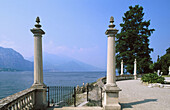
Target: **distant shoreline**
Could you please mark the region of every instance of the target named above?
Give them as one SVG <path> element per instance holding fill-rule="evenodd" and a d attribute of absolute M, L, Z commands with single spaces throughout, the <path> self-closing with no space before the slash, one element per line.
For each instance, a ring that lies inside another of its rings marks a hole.
<path fill-rule="evenodd" d="M 22 71 L 20 70 L 10 68 L 0 68 L 0 72 L 13 72 Z"/>
<path fill-rule="evenodd" d="M 84 73 L 89 72 L 107 72 L 105 71 L 48 71 L 44 70 L 43 72 L 49 72 L 54 73 L 58 73 L 62 72 L 63 73 L 68 73 L 66 72 L 70 73 L 74 73 L 73 72 L 75 73 L 82 72 Z M 0 68 L 0 72 L 19 72 L 28 71 L 26 70 L 19 70 L 8 68 Z M 33 72 L 35 71 L 30 71 Z"/>

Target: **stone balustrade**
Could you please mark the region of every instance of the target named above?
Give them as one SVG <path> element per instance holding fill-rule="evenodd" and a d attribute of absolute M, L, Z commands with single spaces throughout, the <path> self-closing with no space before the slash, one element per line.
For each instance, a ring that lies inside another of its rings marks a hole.
<path fill-rule="evenodd" d="M 35 104 L 35 90 L 37 89 L 33 88 L 29 88 L 29 89 L 24 90 L 12 95 L 7 97 L 0 100 L 0 110 L 26 110 L 33 109 Z"/>

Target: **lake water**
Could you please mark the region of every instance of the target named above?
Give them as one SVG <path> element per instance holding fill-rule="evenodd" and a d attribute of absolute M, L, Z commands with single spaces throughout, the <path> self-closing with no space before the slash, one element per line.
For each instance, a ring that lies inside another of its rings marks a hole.
<path fill-rule="evenodd" d="M 106 72 L 44 72 L 44 83 L 48 86 L 75 86 L 80 85 L 80 87 L 83 83 L 89 83 L 94 82 L 99 78 L 104 77 L 106 74 Z M 1 99 L 8 96 L 23 90 L 32 86 L 33 82 L 33 72 L 30 72 L 27 71 L 23 72 L 0 72 L 0 99 Z"/>

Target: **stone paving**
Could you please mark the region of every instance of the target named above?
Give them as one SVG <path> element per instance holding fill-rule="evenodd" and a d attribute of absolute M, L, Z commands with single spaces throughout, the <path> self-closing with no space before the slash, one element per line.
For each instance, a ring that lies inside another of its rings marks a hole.
<path fill-rule="evenodd" d="M 119 94 L 119 101 L 123 110 L 170 110 L 170 89 L 164 88 L 154 87 L 156 88 L 150 88 L 147 86 L 142 84 L 140 80 L 128 80 L 124 81 L 118 81 L 117 84 L 122 90 Z"/>
<path fill-rule="evenodd" d="M 121 105 L 122 109 L 123 110 L 170 110 L 170 89 L 165 88 L 153 87 L 155 88 L 150 88 L 147 86 L 143 84 L 142 84 L 140 80 L 126 80 L 122 81 L 118 81 L 117 84 L 122 90 L 123 91 L 119 92 L 119 101 Z M 102 108 L 100 107 L 65 107 L 63 108 L 57 108 L 53 109 L 53 108 L 47 110 L 102 110 Z M 94 94 L 95 94 L 96 94 L 96 90 L 93 90 Z M 82 98 L 84 99 L 85 102 L 86 100 L 86 98 Z M 96 95 L 92 96 L 94 97 Z"/>

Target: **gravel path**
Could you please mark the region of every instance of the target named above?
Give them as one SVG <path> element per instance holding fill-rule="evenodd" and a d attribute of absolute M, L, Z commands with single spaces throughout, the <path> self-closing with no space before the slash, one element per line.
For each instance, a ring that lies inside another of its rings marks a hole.
<path fill-rule="evenodd" d="M 119 94 L 119 101 L 121 105 L 123 110 L 170 110 L 170 89 L 160 88 L 158 87 L 150 88 L 142 84 L 140 80 L 127 80 L 125 81 L 118 81 L 117 84 L 122 90 Z"/>

